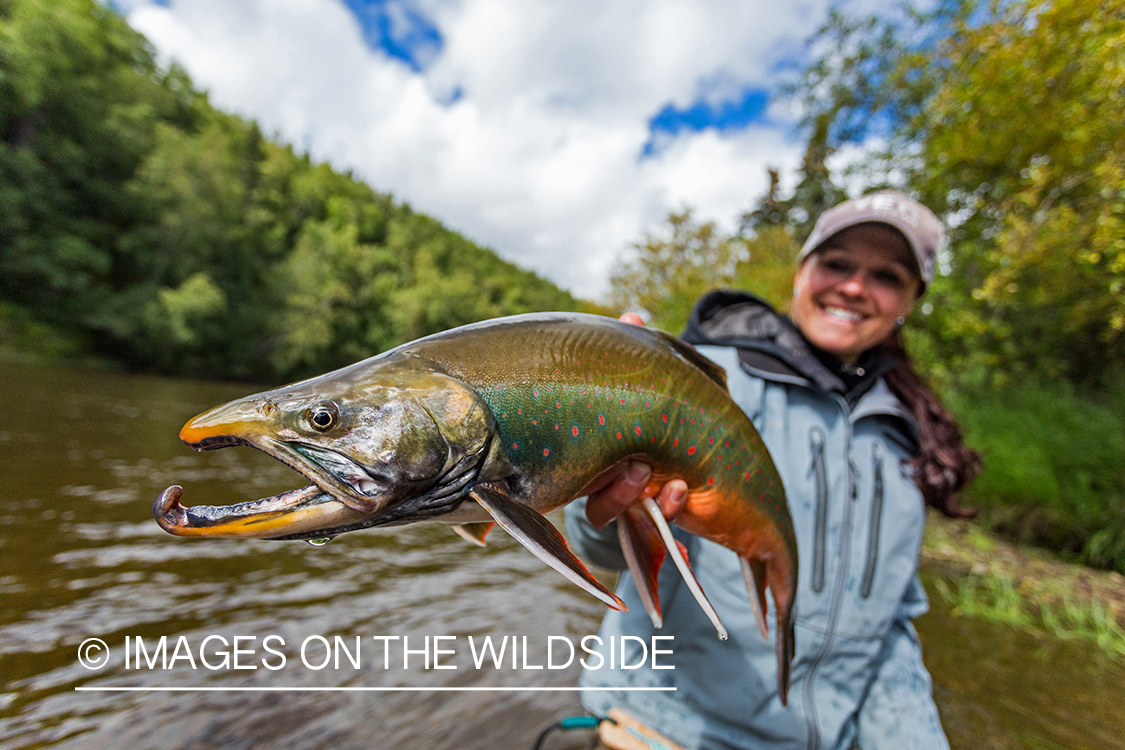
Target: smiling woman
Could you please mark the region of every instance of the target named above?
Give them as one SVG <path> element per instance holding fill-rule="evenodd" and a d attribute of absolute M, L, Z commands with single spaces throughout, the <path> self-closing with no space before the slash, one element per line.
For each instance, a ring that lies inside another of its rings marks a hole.
<path fill-rule="evenodd" d="M 912 257 L 901 233 L 884 224 L 860 224 L 844 230 L 831 238 L 803 263 L 795 279 L 792 314 L 794 321 L 811 344 L 836 356 L 846 365 L 854 365 L 862 353 L 885 340 L 905 319 L 922 287 L 916 271 L 911 269 Z"/>
<path fill-rule="evenodd" d="M 979 467 L 978 457 L 963 446 L 958 426 L 910 365 L 897 331 L 929 281 L 943 229 L 932 211 L 899 192 L 881 192 L 842 203 L 822 214 L 799 256 L 800 266 L 794 280 L 792 319 L 778 314 L 759 299 L 740 292 L 714 291 L 698 302 L 683 338 L 726 369 L 731 395 L 754 423 L 778 464 L 797 534 L 799 566 L 792 691 L 788 708 L 769 691 L 775 666 L 754 640 L 715 642 L 671 581 L 659 593 L 666 606 L 661 634 L 676 639 L 672 671 L 584 675 L 584 685 L 599 689 L 583 696 L 588 709 L 600 715 L 621 707 L 687 748 L 789 747 L 882 750 L 906 747 L 941 750 L 947 746 L 912 622 L 929 605 L 916 575 L 926 503 L 953 515 L 962 514 L 953 498 Z M 667 518 L 679 519 L 684 489 L 672 481 L 653 487 L 648 472 L 631 466 L 615 483 L 567 510 L 570 535 L 577 549 L 602 567 L 623 568 L 612 525 L 605 525 L 643 494 L 656 494 Z M 750 606 L 722 594 L 737 587 L 742 573 L 720 557 L 707 540 L 681 535 L 701 584 L 719 592 L 714 608 L 734 620 L 753 617 Z M 651 636 L 651 624 L 639 617 L 626 572 L 617 591 L 632 611 L 608 614 L 600 636 Z M 671 686 L 677 692 L 633 692 Z"/>

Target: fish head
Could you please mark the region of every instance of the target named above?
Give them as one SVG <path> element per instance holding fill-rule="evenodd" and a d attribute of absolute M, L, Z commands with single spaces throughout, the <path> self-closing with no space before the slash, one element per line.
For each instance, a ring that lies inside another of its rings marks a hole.
<path fill-rule="evenodd" d="M 416 366 L 379 365 L 362 368 L 355 366 L 316 378 L 232 401 L 191 418 L 180 431 L 181 440 L 199 451 L 246 444 L 267 453 L 304 475 L 312 484 L 300 494 L 303 512 L 313 503 L 327 528 L 300 530 L 333 532 L 336 519 L 353 523 L 358 515 L 377 515 L 407 501 L 415 514 L 436 515 L 459 502 L 490 459 L 500 455 L 492 442 L 497 430 L 489 408 L 472 388 L 441 372 Z M 208 513 L 224 522 L 209 525 L 209 535 L 248 536 L 237 506 Z M 256 517 L 279 511 L 293 503 L 294 492 L 245 504 L 243 510 Z M 171 519 L 165 529 L 176 533 L 191 522 L 162 495 L 153 506 L 158 518 Z M 289 531 L 272 516 L 270 533 Z"/>

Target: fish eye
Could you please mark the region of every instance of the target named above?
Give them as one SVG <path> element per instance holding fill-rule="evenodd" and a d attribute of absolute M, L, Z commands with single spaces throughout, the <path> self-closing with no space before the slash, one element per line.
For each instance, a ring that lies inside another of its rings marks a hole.
<path fill-rule="evenodd" d="M 308 419 L 313 428 L 324 433 L 336 424 L 338 417 L 338 413 L 336 405 L 331 402 L 325 402 L 314 406 L 309 410 Z"/>

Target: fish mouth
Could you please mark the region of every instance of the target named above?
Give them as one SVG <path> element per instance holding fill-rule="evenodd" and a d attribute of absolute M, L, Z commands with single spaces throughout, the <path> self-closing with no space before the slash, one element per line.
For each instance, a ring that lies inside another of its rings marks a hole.
<path fill-rule="evenodd" d="M 375 526 L 400 525 L 441 515 L 457 507 L 478 477 L 487 446 L 478 453 L 467 455 L 403 498 L 397 498 L 392 478 L 377 475 L 333 450 L 298 442 L 289 443 L 259 434 L 250 438 L 231 435 L 211 435 L 186 443 L 195 449 L 206 450 L 242 445 L 256 448 L 296 470 L 313 484 L 257 500 L 222 506 L 207 505 L 183 506 L 180 501 L 184 489 L 176 484 L 167 488 L 152 502 L 153 515 L 162 529 L 176 536 L 313 540 Z"/>
<path fill-rule="evenodd" d="M 288 443 L 265 435 L 202 434 L 190 421 L 181 432 L 181 439 L 196 450 L 212 450 L 235 446 L 248 446 L 259 450 L 294 469 L 312 484 L 262 499 L 223 506 L 209 505 L 181 506 L 182 486 L 169 486 L 153 501 L 153 515 L 160 526 L 169 533 L 179 536 L 280 539 L 316 539 L 376 524 L 378 513 L 387 504 L 380 498 L 389 483 L 387 478 L 374 476 L 358 464 L 335 451 L 299 442 Z"/>
<path fill-rule="evenodd" d="M 186 507 L 180 504 L 183 489 L 176 484 L 164 490 L 154 501 L 152 507 L 154 517 L 161 528 L 176 536 L 279 539 L 313 539 L 330 537 L 342 532 L 364 527 L 364 521 L 372 520 L 372 514 L 356 510 L 342 503 L 315 485 L 310 485 L 274 496 L 227 506 L 196 505 Z"/>

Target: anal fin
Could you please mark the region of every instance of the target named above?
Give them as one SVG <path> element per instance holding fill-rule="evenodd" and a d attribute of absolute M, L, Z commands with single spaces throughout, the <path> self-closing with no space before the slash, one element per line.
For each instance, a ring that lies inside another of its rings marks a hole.
<path fill-rule="evenodd" d="M 659 600 L 658 585 L 658 574 L 666 554 L 664 544 L 658 529 L 644 508 L 634 503 L 618 519 L 618 534 L 621 548 L 641 600 L 655 628 L 662 628 L 662 617 Z"/>
<path fill-rule="evenodd" d="M 767 612 L 766 587 L 766 565 L 762 562 L 739 556 L 744 581 L 748 592 L 753 613 L 759 630 L 763 638 L 768 638 L 768 625 L 765 617 Z"/>
<path fill-rule="evenodd" d="M 660 508 L 652 498 L 646 497 L 640 502 L 659 532 L 668 553 L 677 567 L 683 579 L 689 590 L 716 629 L 720 640 L 728 639 L 728 634 L 716 612 L 704 593 L 687 560 L 684 551 L 672 534 L 671 530 Z"/>
<path fill-rule="evenodd" d="M 497 524 L 545 563 L 613 609 L 628 611 L 628 606 L 602 585 L 572 553 L 561 534 L 547 519 L 537 512 L 523 505 L 502 491 L 478 484 L 471 492 L 471 496 L 491 515 Z"/>
<path fill-rule="evenodd" d="M 482 547 L 486 546 L 486 537 L 489 532 L 495 526 L 495 522 L 478 522 L 458 525 L 453 525 L 452 529 L 465 540 Z"/>

